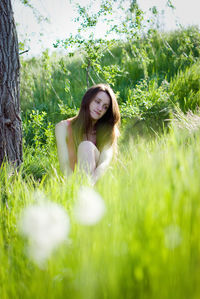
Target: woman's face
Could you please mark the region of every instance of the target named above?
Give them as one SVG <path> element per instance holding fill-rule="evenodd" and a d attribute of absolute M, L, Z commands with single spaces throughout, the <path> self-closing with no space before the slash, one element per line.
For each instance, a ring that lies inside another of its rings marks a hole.
<path fill-rule="evenodd" d="M 110 98 L 107 93 L 103 91 L 99 91 L 95 96 L 93 100 L 91 102 L 89 106 L 90 115 L 92 119 L 92 120 L 96 121 L 98 120 L 105 114 L 109 107 L 110 103 Z"/>

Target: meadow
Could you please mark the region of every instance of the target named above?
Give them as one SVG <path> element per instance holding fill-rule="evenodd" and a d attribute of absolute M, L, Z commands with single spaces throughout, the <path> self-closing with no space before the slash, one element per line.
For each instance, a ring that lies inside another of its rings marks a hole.
<path fill-rule="evenodd" d="M 69 57 L 50 56 L 45 51 L 40 59 L 34 58 L 28 61 L 21 59 L 21 99 L 24 139 L 24 161 L 18 171 L 14 171 L 7 164 L 2 167 L 0 173 L 0 209 L 1 213 L 0 248 L 0 299 L 19 298 L 177 298 L 199 298 L 200 294 L 199 276 L 200 248 L 199 236 L 200 218 L 199 196 L 200 192 L 200 145 L 199 141 L 200 125 L 199 104 L 200 70 L 199 66 L 200 34 L 197 28 L 188 28 L 162 35 L 158 32 L 134 45 L 118 46 L 102 58 L 102 66 L 118 66 L 118 72 L 115 67 L 110 67 L 111 73 L 107 77 L 118 96 L 122 119 L 119 152 L 106 173 L 93 188 L 87 178 L 76 172 L 69 178 L 64 178 L 60 172 L 57 158 L 54 133 L 55 123 L 76 113 L 86 86 L 85 73 L 79 56 Z M 77 217 L 77 206 L 81 196 L 92 202 L 97 202 L 97 206 L 87 206 L 88 219 Z M 45 233 L 53 236 L 51 244 L 37 239 L 41 223 L 43 230 L 40 236 L 45 240 Z M 36 214 L 30 210 L 28 219 L 23 218 L 27 207 L 39 207 Z M 95 83 L 107 80 L 91 74 Z M 139 49 L 136 56 L 134 51 L 135 47 Z M 96 214 L 96 219 L 92 218 L 91 213 Z M 58 222 L 63 217 L 63 223 Z M 48 224 L 49 229 L 43 229 Z"/>

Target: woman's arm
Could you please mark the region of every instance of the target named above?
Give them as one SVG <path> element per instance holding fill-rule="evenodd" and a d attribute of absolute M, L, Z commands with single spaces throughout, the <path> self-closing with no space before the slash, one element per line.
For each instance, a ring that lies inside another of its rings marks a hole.
<path fill-rule="evenodd" d="M 55 128 L 55 132 L 57 145 L 58 158 L 59 160 L 60 168 L 63 174 L 66 175 L 70 174 L 72 172 L 69 166 L 69 158 L 67 145 L 66 141 L 67 137 L 67 128 L 68 124 L 66 120 L 65 120 L 58 123 Z"/>
<path fill-rule="evenodd" d="M 111 161 L 113 156 L 114 148 L 116 147 L 117 141 L 118 138 L 120 134 L 119 130 L 117 126 L 116 125 L 114 129 L 115 131 L 115 140 L 113 144 L 107 144 L 103 149 L 100 155 L 99 161 L 97 167 L 94 172 L 92 176 L 92 180 L 94 184 L 95 184 L 100 177 L 101 176 L 104 174 L 109 165 Z"/>
<path fill-rule="evenodd" d="M 110 163 L 112 159 L 113 155 L 113 147 L 108 145 L 104 147 L 100 155 L 99 161 L 97 167 L 94 172 L 92 176 L 92 182 L 95 184 L 100 177 L 104 174 Z"/>

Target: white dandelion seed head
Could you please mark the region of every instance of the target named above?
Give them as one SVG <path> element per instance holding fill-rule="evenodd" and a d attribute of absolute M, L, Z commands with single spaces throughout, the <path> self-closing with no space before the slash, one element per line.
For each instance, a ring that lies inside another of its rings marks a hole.
<path fill-rule="evenodd" d="M 169 225 L 169 226 L 165 228 L 164 235 L 164 239 L 166 248 L 171 249 L 171 250 L 174 249 L 179 246 L 182 240 L 181 231 L 179 227 L 180 226 L 174 225 Z"/>
<path fill-rule="evenodd" d="M 78 198 L 76 203 L 74 207 L 74 214 L 76 219 L 80 224 L 89 225 L 93 225 L 100 221 L 106 211 L 104 202 L 102 198 L 97 192 L 92 189 L 88 187 L 81 187 L 78 193 Z"/>
<path fill-rule="evenodd" d="M 45 260 L 60 243 L 66 240 L 69 232 L 70 224 L 68 216 L 64 209 L 58 205 L 52 202 L 46 201 L 42 201 L 42 203 L 32 205 L 24 209 L 19 225 L 21 233 L 28 238 L 29 244 L 28 253 L 35 261 L 39 263 Z"/>

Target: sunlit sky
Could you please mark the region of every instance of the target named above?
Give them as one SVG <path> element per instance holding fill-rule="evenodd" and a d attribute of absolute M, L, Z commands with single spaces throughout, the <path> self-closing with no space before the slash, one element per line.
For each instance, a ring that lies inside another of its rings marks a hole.
<path fill-rule="evenodd" d="M 15 20 L 18 25 L 17 26 L 19 40 L 28 39 L 27 47 L 29 50 L 28 54 L 24 54 L 25 57 L 36 55 L 38 55 L 48 47 L 50 51 L 54 51 L 53 44 L 58 39 L 63 39 L 71 33 L 75 33 L 77 24 L 72 19 L 77 16 L 73 8 L 73 0 L 32 0 L 31 2 L 36 9 L 45 17 L 48 17 L 50 23 L 46 22 L 41 22 L 39 25 L 31 9 L 23 6 L 19 0 L 12 0 Z M 173 5 L 175 6 L 175 11 L 166 7 L 167 0 L 138 0 L 137 2 L 142 10 L 148 15 L 148 11 L 150 7 L 156 6 L 160 12 L 165 9 L 164 17 L 162 19 L 162 29 L 167 30 L 175 29 L 178 23 L 184 26 L 191 25 L 198 25 L 200 28 L 200 18 L 199 14 L 200 10 L 200 0 L 172 0 Z M 90 0 L 79 0 L 79 4 L 85 4 Z M 98 28 L 96 34 L 101 36 L 102 30 Z M 96 0 L 96 6 L 99 1 Z"/>

